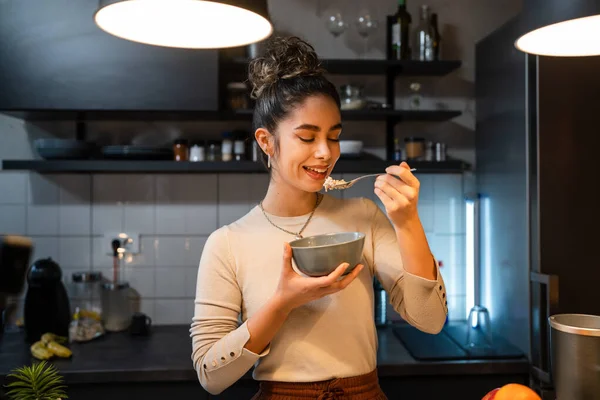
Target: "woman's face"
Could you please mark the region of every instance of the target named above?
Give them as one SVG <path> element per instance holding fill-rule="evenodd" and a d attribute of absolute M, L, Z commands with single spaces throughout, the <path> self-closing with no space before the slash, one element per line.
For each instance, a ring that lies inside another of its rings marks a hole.
<path fill-rule="evenodd" d="M 296 106 L 294 110 L 288 114 L 287 118 L 279 122 L 276 134 L 280 145 L 272 160 L 272 164 L 279 178 L 288 184 L 306 192 L 315 192 L 321 189 L 325 180 L 332 170 L 340 155 L 339 138 L 342 129 L 340 112 L 334 101 L 327 96 L 310 96 L 302 103 Z"/>

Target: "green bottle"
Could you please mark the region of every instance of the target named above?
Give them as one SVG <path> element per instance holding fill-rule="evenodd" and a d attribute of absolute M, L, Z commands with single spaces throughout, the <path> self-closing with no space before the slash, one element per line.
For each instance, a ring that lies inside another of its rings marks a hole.
<path fill-rule="evenodd" d="M 390 58 L 396 60 L 410 60 L 410 51 L 409 38 L 410 26 L 412 19 L 410 14 L 406 8 L 406 0 L 398 0 L 398 10 L 388 21 L 391 25 L 391 41 Z"/>

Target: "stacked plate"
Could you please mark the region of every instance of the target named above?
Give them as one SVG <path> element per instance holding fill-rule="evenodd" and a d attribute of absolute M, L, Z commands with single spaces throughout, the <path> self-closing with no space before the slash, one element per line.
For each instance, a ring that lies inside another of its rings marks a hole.
<path fill-rule="evenodd" d="M 43 159 L 52 160 L 87 159 L 93 157 L 96 146 L 92 143 L 70 139 L 43 138 L 34 140 L 34 146 L 37 152 Z"/>
<path fill-rule="evenodd" d="M 173 153 L 172 149 L 152 146 L 138 146 L 116 145 L 111 145 L 102 147 L 102 154 L 103 158 L 108 159 L 144 160 L 173 160 Z"/>

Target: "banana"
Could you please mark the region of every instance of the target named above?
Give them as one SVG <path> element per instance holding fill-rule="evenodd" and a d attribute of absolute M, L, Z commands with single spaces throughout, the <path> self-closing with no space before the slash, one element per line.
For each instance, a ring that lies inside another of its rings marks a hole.
<path fill-rule="evenodd" d="M 47 345 L 47 349 L 55 355 L 62 358 L 67 358 L 71 357 L 72 353 L 71 350 L 66 347 L 61 345 L 54 341 L 50 341 Z"/>
<path fill-rule="evenodd" d="M 52 333 L 44 333 L 46 334 L 42 335 L 41 340 L 45 345 L 47 345 L 51 342 L 61 343 L 65 343 L 68 339 L 65 337 L 59 336 Z"/>
<path fill-rule="evenodd" d="M 45 333 L 41 338 L 41 340 L 35 343 L 31 347 L 31 351 L 34 356 L 39 359 L 48 359 L 54 356 L 57 356 L 63 358 L 69 358 L 72 354 L 71 350 L 64 346 L 58 343 L 64 343 L 67 339 L 63 337 L 56 335 L 52 333 Z M 41 357 L 47 357 L 45 358 L 39 358 Z"/>
<path fill-rule="evenodd" d="M 47 360 L 53 357 L 54 354 L 46 348 L 45 344 L 41 341 L 37 341 L 39 342 L 35 342 L 30 348 L 30 351 L 32 355 L 36 358 L 40 360 Z"/>

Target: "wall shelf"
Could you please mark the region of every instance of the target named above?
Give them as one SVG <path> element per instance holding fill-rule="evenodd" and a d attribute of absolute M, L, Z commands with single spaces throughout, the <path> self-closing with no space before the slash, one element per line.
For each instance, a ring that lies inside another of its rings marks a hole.
<path fill-rule="evenodd" d="M 444 76 L 461 67 L 461 61 L 451 60 L 428 61 L 406 60 L 385 60 L 375 59 L 371 60 L 359 59 L 323 59 L 322 64 L 328 73 L 344 75 L 380 75 L 389 74 L 394 77 L 402 75 L 409 76 Z M 245 73 L 249 60 L 245 59 L 236 59 L 234 60 L 221 62 L 221 68 L 227 72 L 232 72 Z"/>
<path fill-rule="evenodd" d="M 75 121 L 79 120 L 94 121 L 92 120 L 137 121 L 166 121 L 170 120 L 179 121 L 252 121 L 252 110 L 228 111 L 180 111 L 175 113 L 166 111 L 115 111 L 109 110 L 87 111 L 44 111 L 3 112 L 7 114 L 22 119 L 33 121 L 71 120 Z M 403 110 L 381 109 L 366 109 L 362 110 L 352 110 L 342 111 L 342 120 L 355 121 L 388 121 L 395 123 L 406 121 L 446 121 L 461 115 L 461 111 L 455 110 Z"/>
<path fill-rule="evenodd" d="M 321 59 L 322 65 L 328 73 L 342 75 L 381 75 L 385 80 L 385 103 L 394 105 L 396 101 L 395 84 L 396 78 L 400 76 L 444 76 L 456 70 L 462 66 L 462 62 L 457 60 L 420 61 L 416 60 L 356 59 Z M 385 121 L 385 136 L 386 158 L 392 160 L 394 149 L 395 127 L 398 122 L 409 121 L 437 122 L 449 120 L 460 115 L 461 111 L 453 110 L 397 110 L 376 109 L 343 112 L 342 119 L 347 120 Z M 225 99 L 223 86 L 230 81 L 246 81 L 249 60 L 245 58 L 228 57 L 220 57 L 219 64 L 219 71 L 220 87 L 222 92 L 220 97 Z"/>
<path fill-rule="evenodd" d="M 27 170 L 42 173 L 267 173 L 262 163 L 249 161 L 213 162 L 192 162 L 129 160 L 2 160 L 2 170 Z M 345 159 L 340 159 L 336 165 L 334 173 L 372 173 L 383 172 L 387 166 L 394 164 L 396 162 L 376 159 L 359 160 Z M 451 159 L 443 162 L 410 162 L 411 167 L 416 168 L 418 173 L 460 173 L 471 168 L 465 161 Z"/>

